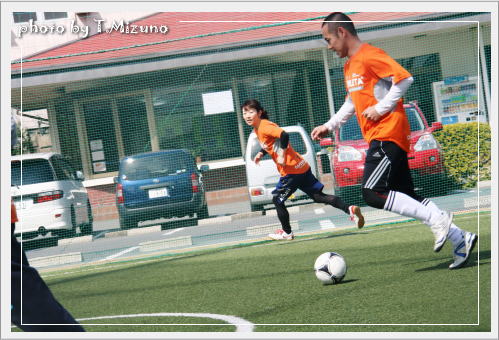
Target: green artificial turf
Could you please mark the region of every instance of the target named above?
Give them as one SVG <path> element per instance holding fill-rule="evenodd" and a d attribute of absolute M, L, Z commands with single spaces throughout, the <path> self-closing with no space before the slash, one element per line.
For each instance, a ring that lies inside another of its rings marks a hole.
<path fill-rule="evenodd" d="M 293 241 L 263 242 L 252 245 L 157 258 L 147 261 L 120 263 L 62 273 L 46 275 L 46 280 L 55 295 L 76 318 L 147 313 L 207 313 L 237 316 L 255 324 L 254 332 L 490 332 L 490 270 L 491 264 L 490 213 L 481 213 L 478 227 L 478 214 L 468 214 L 455 217 L 454 222 L 464 229 L 479 233 L 479 242 L 465 268 L 452 271 L 447 268 L 451 261 L 451 244 L 449 240 L 439 254 L 433 252 L 433 236 L 428 227 L 416 222 L 384 225 L 357 230 L 353 229 L 297 238 Z M 208 332 L 233 332 L 236 328 L 222 321 L 206 318 L 172 317 L 136 318 L 89 321 L 82 322 L 87 331 Z M 343 283 L 324 287 L 314 276 L 313 265 L 317 256 L 326 251 L 335 251 L 344 256 L 348 265 L 348 271 Z M 96 326 L 87 323 L 142 323 L 148 326 L 130 325 Z M 161 326 L 156 324 L 187 324 Z"/>

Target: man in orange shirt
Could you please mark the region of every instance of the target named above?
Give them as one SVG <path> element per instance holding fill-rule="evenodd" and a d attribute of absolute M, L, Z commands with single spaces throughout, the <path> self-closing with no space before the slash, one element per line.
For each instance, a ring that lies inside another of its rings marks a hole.
<path fill-rule="evenodd" d="M 265 154 L 269 154 L 275 163 L 281 176 L 273 193 L 273 200 L 282 228 L 268 236 L 276 240 L 292 240 L 294 235 L 291 229 L 288 212 L 285 206 L 285 202 L 298 188 L 304 192 L 317 203 L 323 203 L 341 210 L 350 215 L 350 219 L 356 222 L 358 228 L 362 228 L 364 224 L 364 218 L 359 207 L 345 204 L 339 197 L 323 193 L 323 185 L 312 173 L 309 165 L 300 154 L 295 151 L 289 143 L 289 134 L 276 124 L 268 120 L 268 114 L 257 100 L 246 100 L 242 106 L 243 117 L 247 124 L 253 127 L 258 140 L 262 148 L 253 159 L 257 165 Z"/>
<path fill-rule="evenodd" d="M 368 205 L 420 220 L 430 226 L 435 238 L 434 251 L 439 252 L 448 238 L 452 242 L 454 262 L 448 268 L 455 269 L 464 265 L 477 241 L 477 235 L 462 230 L 452 223 L 452 215 L 439 209 L 435 203 L 416 194 L 409 169 L 407 154 L 409 150 L 410 126 L 403 107 L 403 96 L 413 81 L 412 75 L 382 50 L 361 41 L 350 18 L 341 12 L 334 12 L 327 16 L 322 23 L 322 34 L 328 45 L 341 58 L 348 58 L 344 66 L 345 87 L 348 93 L 346 101 L 335 115 L 326 123 L 313 129 L 311 135 L 314 140 L 319 139 L 345 123 L 352 115 L 356 114 L 362 133 L 369 146 L 366 156 L 362 184 L 362 195 Z"/>

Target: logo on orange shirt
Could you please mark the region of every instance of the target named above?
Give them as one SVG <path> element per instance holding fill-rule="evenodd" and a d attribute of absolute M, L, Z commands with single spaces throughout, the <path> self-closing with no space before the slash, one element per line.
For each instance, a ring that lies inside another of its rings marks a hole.
<path fill-rule="evenodd" d="M 349 93 L 357 91 L 364 89 L 364 80 L 363 82 L 364 77 L 363 76 L 356 73 L 352 73 L 351 75 L 347 76 L 346 81 L 346 86 Z"/>

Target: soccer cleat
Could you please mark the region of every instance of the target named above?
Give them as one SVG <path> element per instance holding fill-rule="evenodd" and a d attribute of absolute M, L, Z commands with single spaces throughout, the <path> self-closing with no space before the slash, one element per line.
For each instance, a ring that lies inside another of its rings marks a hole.
<path fill-rule="evenodd" d="M 294 239 L 294 235 L 292 231 L 290 234 L 287 234 L 283 229 L 279 229 L 272 233 L 267 236 L 274 240 L 292 240 Z"/>
<path fill-rule="evenodd" d="M 349 207 L 350 219 L 351 221 L 355 223 L 359 229 L 363 227 L 365 223 L 365 221 L 363 215 L 362 215 L 360 207 L 352 205 Z"/>
<path fill-rule="evenodd" d="M 449 265 L 449 269 L 456 269 L 462 267 L 467 261 L 471 252 L 476 244 L 478 238 L 476 234 L 469 232 L 465 232 L 464 239 L 454 250 L 453 253 L 454 262 Z"/>
<path fill-rule="evenodd" d="M 431 226 L 431 229 L 434 235 L 435 240 L 434 245 L 434 251 L 439 252 L 445 243 L 452 223 L 453 215 L 452 213 L 444 212 L 438 222 Z"/>

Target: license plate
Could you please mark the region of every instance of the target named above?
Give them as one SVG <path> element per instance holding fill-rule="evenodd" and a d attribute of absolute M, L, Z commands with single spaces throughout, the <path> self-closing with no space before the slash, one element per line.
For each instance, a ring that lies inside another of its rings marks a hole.
<path fill-rule="evenodd" d="M 167 188 L 159 188 L 157 189 L 151 189 L 148 191 L 149 197 L 149 198 L 153 198 L 168 197 L 169 195 Z"/>

